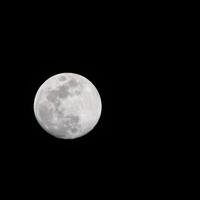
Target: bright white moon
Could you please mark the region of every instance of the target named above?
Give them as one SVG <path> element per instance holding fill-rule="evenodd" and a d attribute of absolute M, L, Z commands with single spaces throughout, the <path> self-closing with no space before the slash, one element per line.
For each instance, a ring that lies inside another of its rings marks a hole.
<path fill-rule="evenodd" d="M 62 73 L 53 76 L 46 80 L 37 91 L 34 101 L 34 112 L 37 120 L 43 129 L 44 129 L 49 133 L 57 138 L 70 139 L 76 138 L 84 135 L 91 131 L 95 126 L 100 118 L 102 107 L 100 96 L 96 88 L 89 80 L 82 76 L 77 74 L 69 73 Z"/>

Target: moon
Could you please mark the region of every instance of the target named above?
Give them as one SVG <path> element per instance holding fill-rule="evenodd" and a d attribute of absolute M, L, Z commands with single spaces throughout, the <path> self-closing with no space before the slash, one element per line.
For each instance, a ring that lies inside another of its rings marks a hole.
<path fill-rule="evenodd" d="M 34 103 L 34 113 L 37 120 L 41 127 L 47 132 L 53 136 L 63 139 L 72 139 L 80 137 L 88 133 L 95 127 L 99 120 L 101 113 L 102 109 L 102 105 L 100 96 L 95 86 L 86 78 L 78 74 L 70 73 L 61 73 L 51 77 L 44 82 L 40 87 L 37 92 L 35 96 Z"/>

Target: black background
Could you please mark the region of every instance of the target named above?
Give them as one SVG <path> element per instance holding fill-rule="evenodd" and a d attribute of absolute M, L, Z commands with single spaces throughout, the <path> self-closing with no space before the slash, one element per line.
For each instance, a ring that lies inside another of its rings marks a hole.
<path fill-rule="evenodd" d="M 3 17 L 2 31 L 1 74 L 1 138 L 0 142 L 1 154 L 1 166 L 3 185 L 8 187 L 8 193 L 15 194 L 12 189 L 25 193 L 30 185 L 34 189 L 41 185 L 41 190 L 48 188 L 47 193 L 51 194 L 55 186 L 59 187 L 58 193 L 64 190 L 69 196 L 69 191 L 73 188 L 81 195 L 80 188 L 85 187 L 85 193 L 92 193 L 94 188 L 99 188 L 92 199 L 96 199 L 106 187 L 109 192 L 113 187 L 113 193 L 118 193 L 121 189 L 130 187 L 131 192 L 139 191 L 139 195 L 144 194 L 148 195 L 147 188 L 157 193 L 162 187 L 167 189 L 166 195 L 174 183 L 174 191 L 179 184 L 174 175 L 180 171 L 176 164 L 183 148 L 178 148 L 181 136 L 177 135 L 179 127 L 174 128 L 179 118 L 175 111 L 179 101 L 174 106 L 174 101 L 181 85 L 174 89 L 173 79 L 180 77 L 180 73 L 175 74 L 175 68 L 180 65 L 180 60 L 174 61 L 179 51 L 177 47 L 177 37 L 174 28 L 170 29 L 172 22 L 165 22 L 159 14 L 155 13 L 155 19 L 151 18 L 152 13 L 134 12 L 135 18 L 129 16 L 131 12 L 126 12 L 124 20 L 119 8 L 115 12 L 119 12 L 100 22 L 91 16 L 82 23 L 82 15 L 74 23 L 72 19 L 77 15 L 73 13 L 69 18 L 61 17 L 57 20 L 51 20 L 45 13 L 45 19 L 35 23 L 36 12 L 30 14 L 34 22 L 25 14 L 18 18 L 20 11 L 14 7 L 18 13 L 7 12 Z M 35 95 L 39 87 L 46 79 L 55 74 L 68 71 L 78 73 L 84 76 L 94 83 L 102 97 L 102 115 L 95 129 L 85 136 L 73 141 L 56 139 L 41 129 L 34 116 L 33 103 Z M 57 53 L 62 59 L 55 59 Z M 65 20 L 59 25 L 61 18 Z M 169 185 L 163 187 L 162 182 Z M 23 10 L 30 11 L 22 6 Z M 68 24 L 72 22 L 73 28 Z M 71 60 L 65 59 L 66 55 Z M 98 14 L 102 20 L 102 14 Z M 125 191 L 121 199 L 124 199 Z M 29 195 L 34 194 L 33 190 Z M 89 21 L 93 19 L 93 24 Z M 80 59 L 84 57 L 85 61 Z"/>
<path fill-rule="evenodd" d="M 169 126 L 171 116 L 166 120 L 166 110 L 170 110 L 165 102 L 168 97 L 162 82 L 168 85 L 169 81 L 164 79 L 169 68 L 165 69 L 166 59 L 154 52 L 153 45 L 146 42 L 145 38 L 139 33 L 133 39 L 135 44 L 128 47 L 129 41 L 125 41 L 126 49 L 117 38 L 111 37 L 101 41 L 96 38 L 91 41 L 98 41 L 102 44 L 92 43 L 96 48 L 89 47 L 86 39 L 84 45 L 74 43 L 69 47 L 62 41 L 56 42 L 64 46 L 54 47 L 52 40 L 45 35 L 44 39 L 39 40 L 40 45 L 28 37 L 21 46 L 21 40 L 10 41 L 12 48 L 7 44 L 4 53 L 9 48 L 9 56 L 2 65 L 1 83 L 1 92 L 2 96 L 1 113 L 2 120 L 1 153 L 2 165 L 9 183 L 14 181 L 16 186 L 21 179 L 24 183 L 36 182 L 43 187 L 47 185 L 61 187 L 64 192 L 67 188 L 89 186 L 91 191 L 96 187 L 116 190 L 118 186 L 122 186 L 134 180 L 135 185 L 141 186 L 144 180 L 150 185 L 156 174 L 168 164 L 165 160 L 172 158 L 167 155 L 173 145 L 168 145 L 167 140 L 174 141 L 174 135 Z M 71 72 L 80 74 L 86 77 L 98 88 L 102 101 L 102 115 L 96 127 L 89 134 L 74 140 L 64 140 L 55 138 L 44 131 L 38 124 L 33 111 L 33 106 L 35 95 L 38 89 L 45 80 L 54 75 L 63 72 Z M 65 59 L 66 54 L 70 59 Z M 79 59 L 71 59 L 74 57 Z"/>

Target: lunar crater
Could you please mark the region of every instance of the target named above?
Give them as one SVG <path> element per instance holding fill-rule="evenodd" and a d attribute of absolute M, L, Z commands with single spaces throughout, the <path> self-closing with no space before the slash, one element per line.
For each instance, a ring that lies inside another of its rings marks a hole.
<path fill-rule="evenodd" d="M 62 82 L 62 81 L 66 81 L 66 77 L 65 76 L 61 76 L 57 79 Z"/>

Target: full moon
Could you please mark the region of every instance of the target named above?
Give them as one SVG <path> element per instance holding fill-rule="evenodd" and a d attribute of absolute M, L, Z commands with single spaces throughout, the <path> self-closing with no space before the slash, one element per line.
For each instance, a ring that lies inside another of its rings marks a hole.
<path fill-rule="evenodd" d="M 37 92 L 35 96 L 34 103 L 34 113 L 37 120 L 42 128 L 47 132 L 53 136 L 64 139 L 72 139 L 80 137 L 88 133 L 95 127 L 99 120 L 101 113 L 102 108 L 101 99 L 99 94 L 96 88 L 89 80 L 82 76 L 77 74 L 71 73 L 61 73 L 51 77 L 44 82 L 40 87 Z"/>

